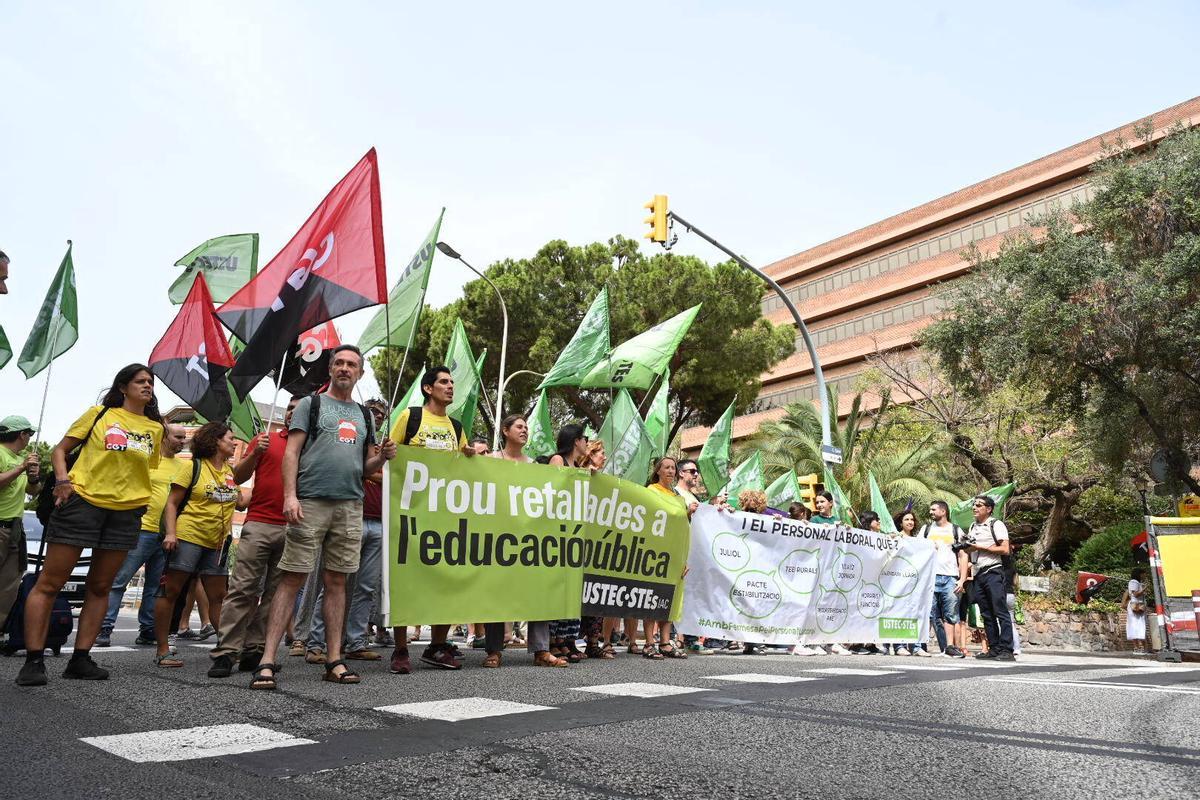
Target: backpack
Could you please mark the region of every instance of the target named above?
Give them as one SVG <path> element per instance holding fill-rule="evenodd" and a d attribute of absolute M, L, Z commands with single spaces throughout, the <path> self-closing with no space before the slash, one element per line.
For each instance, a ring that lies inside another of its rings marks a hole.
<path fill-rule="evenodd" d="M 44 526 L 46 526 L 55 507 L 55 498 L 53 492 L 56 482 L 48 477 L 39 492 L 35 508 L 35 515 Z M 68 472 L 73 467 L 97 424 L 107 411 L 109 407 L 103 407 L 93 420 L 80 444 L 71 450 L 66 456 L 65 461 Z M 51 477 L 55 474 L 51 470 Z"/>
<path fill-rule="evenodd" d="M 951 521 L 952 532 L 952 536 L 955 542 L 960 542 L 965 534 L 961 528 L 952 522 Z M 923 538 L 928 538 L 931 525 L 931 523 L 927 523 L 921 528 L 920 535 Z"/>
<path fill-rule="evenodd" d="M 418 434 L 423 418 L 423 406 L 416 406 L 408 408 L 408 418 L 403 440 L 397 444 L 406 445 Z M 463 434 L 463 428 L 460 421 L 449 416 L 454 432 L 456 445 L 461 441 Z"/>
<path fill-rule="evenodd" d="M 311 396 L 308 418 L 305 430 L 307 437 L 302 449 L 302 453 L 314 438 L 314 431 L 319 432 L 319 417 L 322 394 L 316 393 Z M 373 416 L 364 405 L 356 403 L 364 419 L 368 431 L 363 438 L 363 455 L 364 463 L 370 455 L 370 447 L 374 442 L 375 434 Z"/>

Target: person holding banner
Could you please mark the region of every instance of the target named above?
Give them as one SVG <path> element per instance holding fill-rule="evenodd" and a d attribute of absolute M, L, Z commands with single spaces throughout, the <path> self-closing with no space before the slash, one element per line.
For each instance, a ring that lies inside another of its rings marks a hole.
<path fill-rule="evenodd" d="M 328 650 L 323 680 L 340 685 L 358 683 L 360 678 L 341 657 L 346 597 L 346 576 L 358 571 L 362 536 L 364 476 L 375 472 L 396 455 L 396 444 L 386 437 L 375 453 L 372 414 L 354 401 L 354 388 L 363 375 L 363 356 L 356 346 L 342 345 L 333 350 L 330 360 L 330 383 L 326 393 L 303 398 L 294 411 L 282 464 L 283 510 L 288 524 L 279 569 L 284 573 L 273 599 L 262 660 L 255 669 L 250 689 L 276 690 L 279 668 L 275 655 L 292 613 L 296 595 L 320 559 L 323 564 L 324 605 Z"/>
<path fill-rule="evenodd" d="M 589 440 L 582 425 L 568 424 L 559 431 L 556 440 L 556 452 L 549 459 L 549 466 L 584 468 L 589 467 Z M 557 620 L 550 624 L 551 644 L 550 653 L 555 656 L 566 658 L 569 663 L 577 663 L 587 658 L 586 654 L 578 650 L 577 641 L 581 632 L 581 618 Z"/>
<path fill-rule="evenodd" d="M 814 500 L 816 513 L 811 515 L 810 519 L 811 523 L 835 525 L 840 524 L 836 514 L 835 502 L 832 493 L 827 490 L 816 494 Z M 828 654 L 844 655 L 849 654 L 851 650 L 842 644 L 834 643 L 825 647 Z"/>
<path fill-rule="evenodd" d="M 454 399 L 454 380 L 449 368 L 442 364 L 427 369 L 422 375 L 420 389 L 425 400 L 422 406 L 405 409 L 399 414 L 388 439 L 399 445 L 446 451 L 458 451 L 469 457 L 476 456 L 476 451 L 470 445 L 459 421 L 448 416 L 447 409 Z M 431 643 L 421 655 L 421 662 L 442 669 L 456 670 L 461 668 L 456 648 L 447 642 L 451 625 L 431 625 Z M 411 667 L 406 626 L 393 627 L 395 646 L 391 657 L 390 670 L 393 674 L 411 674 Z"/>
<path fill-rule="evenodd" d="M 151 496 L 151 471 L 159 465 L 164 427 L 154 393 L 155 378 L 147 366 L 133 363 L 119 370 L 99 406 L 90 407 L 72 425 L 51 454 L 55 480 L 53 489 L 55 505 L 43 536 L 48 548 L 37 583 L 30 592 L 25 606 L 26 662 L 15 681 L 21 686 L 38 686 L 47 684 L 43 655 L 50 614 L 56 596 L 67 581 L 84 548 L 93 550 L 72 658 L 63 673 L 65 679 L 106 680 L 110 673 L 96 664 L 89 655 L 100 629 L 112 583 L 128 552 L 137 545 L 143 516 Z M 78 447 L 77 457 L 69 468 L 68 460 Z"/>
<path fill-rule="evenodd" d="M 192 460 L 178 459 L 163 513 L 164 537 L 162 547 L 167 554 L 164 579 L 155 606 L 156 649 L 155 664 L 161 668 L 182 667 L 185 663 L 171 652 L 168 640 L 171 624 L 171 612 L 186 583 L 197 575 L 204 589 L 214 627 L 219 628 L 221 607 L 227 588 L 228 574 L 226 541 L 231 533 L 233 515 L 239 499 L 239 491 L 232 468 L 227 464 L 236 451 L 237 440 L 229 426 L 221 422 L 209 422 L 199 428 L 192 438 Z"/>
<path fill-rule="evenodd" d="M 686 659 L 688 654 L 681 648 L 675 646 L 672 635 L 672 623 L 668 620 L 657 621 L 646 618 L 643 623 L 645 629 L 646 641 L 643 657 L 653 660 L 662 660 L 663 658 Z M 677 472 L 677 461 L 669 456 L 662 456 L 655 462 L 648 488 L 674 498 L 681 504 L 685 504 L 684 498 L 675 491 Z M 656 626 L 658 631 L 659 644 L 654 641 Z"/>
<path fill-rule="evenodd" d="M 612 632 L 620 618 L 614 617 L 597 617 L 587 616 L 582 619 L 582 626 L 586 642 L 585 657 L 606 660 L 616 659 L 615 653 L 611 645 Z M 589 442 L 588 451 L 588 465 L 594 474 L 606 467 L 607 459 L 603 441 L 596 439 Z"/>
<path fill-rule="evenodd" d="M 531 459 L 523 452 L 529 436 L 529 426 L 524 416 L 520 414 L 510 414 L 502 420 L 500 430 L 501 449 L 491 454 L 491 457 L 515 463 L 531 463 Z M 527 650 L 533 657 L 534 666 L 564 668 L 568 666 L 568 660 L 550 654 L 550 621 L 528 621 Z M 492 654 L 495 629 L 489 626 L 498 625 L 503 627 L 503 623 L 490 623 L 485 629 L 489 659 Z M 497 649 L 495 666 L 499 666 L 499 654 Z"/>

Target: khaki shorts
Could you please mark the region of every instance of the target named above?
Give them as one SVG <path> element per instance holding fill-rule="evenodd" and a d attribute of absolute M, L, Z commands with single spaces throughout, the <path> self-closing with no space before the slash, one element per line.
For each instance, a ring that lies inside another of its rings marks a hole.
<path fill-rule="evenodd" d="M 278 566 L 280 570 L 308 574 L 316 568 L 319 552 L 323 555 L 325 570 L 350 574 L 358 571 L 362 536 L 363 504 L 361 500 L 333 500 L 309 498 L 300 500 L 303 519 L 298 523 L 287 527 L 283 552 Z"/>

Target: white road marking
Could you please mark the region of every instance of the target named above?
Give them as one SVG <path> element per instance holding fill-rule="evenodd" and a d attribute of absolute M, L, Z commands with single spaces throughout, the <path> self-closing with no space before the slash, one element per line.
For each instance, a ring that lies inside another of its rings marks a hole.
<path fill-rule="evenodd" d="M 879 676 L 900 674 L 899 672 L 884 670 L 874 670 L 851 668 L 840 668 L 835 667 L 829 668 L 806 670 L 808 672 L 830 675 L 849 676 Z"/>
<path fill-rule="evenodd" d="M 294 737 L 288 734 L 249 724 L 224 724 L 176 730 L 165 730 L 82 738 L 81 741 L 130 761 L 138 763 L 199 759 L 316 743 L 312 740 Z"/>
<path fill-rule="evenodd" d="M 630 682 L 578 687 L 573 690 L 620 696 L 629 696 L 643 698 L 654 698 L 682 694 L 711 691 L 703 688 L 639 682 Z"/>
<path fill-rule="evenodd" d="M 1015 677 L 1011 678 L 990 678 L 985 680 L 997 682 L 1017 683 L 1059 687 L 1102 688 L 1136 691 L 1200 695 L 1200 688 L 1179 687 L 1148 684 L 1119 683 L 1104 681 L 1070 680 L 1058 680 Z"/>
<path fill-rule="evenodd" d="M 886 668 L 890 670 L 898 669 L 901 670 L 924 671 L 960 671 L 966 668 L 965 666 L 945 664 L 947 665 L 920 663 L 904 663 L 900 664 L 892 663 L 887 663 Z"/>
<path fill-rule="evenodd" d="M 407 716 L 453 722 L 497 716 L 548 710 L 554 710 L 554 707 L 535 705 L 478 697 L 470 697 L 445 700 L 399 704 L 374 708 L 378 711 Z"/>
<path fill-rule="evenodd" d="M 143 649 L 127 646 L 110 646 L 108 647 L 94 647 L 89 650 L 89 653 L 95 656 L 102 655 L 107 653 L 124 652 L 133 652 Z M 62 654 L 70 654 L 74 653 L 74 647 L 64 647 L 60 650 Z"/>
<path fill-rule="evenodd" d="M 783 684 L 819 680 L 818 678 L 812 677 L 767 674 L 759 673 L 740 673 L 727 675 L 709 676 L 703 676 L 708 680 L 718 680 L 736 682 L 778 684 Z"/>

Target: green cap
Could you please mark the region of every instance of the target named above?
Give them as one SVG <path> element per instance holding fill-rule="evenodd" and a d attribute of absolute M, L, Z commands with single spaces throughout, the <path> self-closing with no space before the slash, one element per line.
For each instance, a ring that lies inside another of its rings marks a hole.
<path fill-rule="evenodd" d="M 7 433 L 26 430 L 36 432 L 34 427 L 27 418 L 19 415 L 10 415 L 0 421 L 0 433 Z"/>

